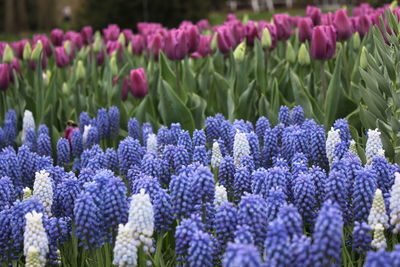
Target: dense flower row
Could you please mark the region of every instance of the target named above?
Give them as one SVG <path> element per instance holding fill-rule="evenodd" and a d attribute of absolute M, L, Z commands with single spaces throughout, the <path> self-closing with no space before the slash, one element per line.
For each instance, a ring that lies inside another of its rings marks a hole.
<path fill-rule="evenodd" d="M 279 41 L 288 39 L 297 32 L 299 42 L 311 41 L 310 51 L 312 57 L 318 60 L 324 60 L 332 58 L 336 51 L 336 42 L 346 40 L 356 33 L 358 39 L 367 34 L 371 26 L 378 25 L 382 32 L 393 33 L 380 26 L 379 21 L 381 17 L 387 27 L 385 12 L 389 5 L 376 9 L 372 8 L 369 4 L 362 4 L 353 9 L 352 16 L 348 15 L 346 10 L 340 9 L 332 13 L 322 14 L 321 9 L 313 6 L 308 6 L 304 17 L 281 14 L 275 14 L 271 23 L 266 21 L 249 21 L 244 23 L 232 14 L 228 15 L 227 19 L 223 24 L 211 27 L 207 20 L 201 20 L 195 24 L 187 21 L 182 22 L 177 29 L 166 29 L 161 24 L 153 23 L 138 23 L 136 35 L 131 29 L 120 29 L 117 25 L 111 24 L 100 33 L 94 34 L 91 26 L 84 27 L 80 32 L 72 31 L 64 32 L 60 29 L 52 30 L 50 36 L 43 34 L 35 34 L 31 40 L 24 39 L 13 43 L 0 42 L 0 58 L 3 63 L 0 66 L 0 90 L 6 90 L 10 82 L 14 80 L 13 72 L 21 73 L 20 60 L 28 62 L 29 67 L 35 69 L 40 56 L 42 67 L 46 68 L 50 57 L 54 55 L 55 64 L 60 68 L 64 68 L 71 64 L 80 54 L 86 55 L 91 48 L 98 65 L 103 65 L 105 58 L 105 53 L 111 57 L 111 66 L 115 71 L 117 61 L 121 61 L 125 53 L 140 55 L 144 53 L 157 60 L 162 50 L 170 60 L 181 60 L 188 56 L 195 58 L 205 57 L 217 51 L 225 55 L 234 50 L 240 43 L 244 42 L 249 46 L 253 46 L 256 38 L 262 42 L 264 48 L 273 50 Z M 135 97 L 142 97 L 148 92 L 133 87 L 132 91 Z M 83 77 L 85 69 L 81 62 L 77 67 L 77 75 Z M 394 8 L 392 11 L 398 20 L 400 16 L 400 9 Z M 131 73 L 131 79 L 124 82 L 127 86 L 131 82 L 135 85 L 135 78 Z M 299 50 L 305 57 L 309 57 L 304 46 Z M 126 99 L 126 92 L 122 98 Z M 304 58 L 302 60 L 310 61 Z"/>
<path fill-rule="evenodd" d="M 95 118 L 81 112 L 79 126 L 71 125 L 66 129 L 65 138 L 58 139 L 56 151 L 52 151 L 48 129 L 45 125 L 36 126 L 32 114 L 27 110 L 24 115 L 21 146 L 16 149 L 17 126 L 16 113 L 10 110 L 0 132 L 0 146 L 4 147 L 0 154 L 0 262 L 9 263 L 24 255 L 27 266 L 43 266 L 47 262 L 54 264 L 77 259 L 68 259 L 68 247 L 78 245 L 82 257 L 92 257 L 85 250 L 101 250 L 113 246 L 112 263 L 119 266 L 132 266 L 169 261 L 172 265 L 211 266 L 218 264 L 225 266 L 328 266 L 365 260 L 366 266 L 396 266 L 400 259 L 400 247 L 395 247 L 392 253 L 384 249 L 394 247 L 397 233 L 400 227 L 400 166 L 389 162 L 385 159 L 379 130 L 368 130 L 365 151 L 352 139 L 347 121 L 338 119 L 326 136 L 324 128 L 311 119 L 305 119 L 302 107 L 296 106 L 291 110 L 281 106 L 278 125 L 273 126 L 266 117 L 259 118 L 255 125 L 243 120 L 228 121 L 222 115 L 207 118 L 205 129 L 196 130 L 191 134 L 176 123 L 169 127 L 163 126 L 156 131 L 149 123 L 139 124 L 135 118 L 131 118 L 128 125 L 129 135 L 119 143 L 118 148 L 104 147 L 102 140 L 119 136 L 119 112 L 117 108 L 101 109 Z M 162 239 L 174 240 L 175 246 Z M 97 259 L 97 265 L 107 264 Z"/>

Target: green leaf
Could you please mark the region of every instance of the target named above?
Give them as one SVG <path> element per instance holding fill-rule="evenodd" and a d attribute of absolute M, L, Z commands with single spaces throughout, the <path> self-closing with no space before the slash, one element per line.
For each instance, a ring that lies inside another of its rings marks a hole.
<path fill-rule="evenodd" d="M 258 94 L 256 89 L 256 85 L 255 80 L 253 80 L 239 98 L 239 102 L 237 108 L 235 112 L 237 118 L 253 121 L 257 115 L 255 111 L 255 107 Z"/>
<path fill-rule="evenodd" d="M 173 90 L 171 88 L 169 84 L 165 81 L 161 79 L 159 85 L 159 91 L 158 89 L 159 94 L 160 102 L 159 100 L 158 110 L 164 124 L 167 125 L 178 122 L 181 123 L 182 127 L 190 131 L 194 131 L 194 121 L 190 111 L 183 103 Z"/>
<path fill-rule="evenodd" d="M 201 97 L 194 93 L 193 93 L 191 94 L 190 94 L 188 103 L 195 123 L 195 127 L 199 129 L 204 127 L 205 120 L 205 110 L 207 105 L 207 101 Z"/>

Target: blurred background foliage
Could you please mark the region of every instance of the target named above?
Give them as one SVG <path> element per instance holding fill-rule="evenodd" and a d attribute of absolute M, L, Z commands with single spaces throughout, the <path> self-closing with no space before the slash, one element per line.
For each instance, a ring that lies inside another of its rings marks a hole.
<path fill-rule="evenodd" d="M 130 28 L 135 29 L 136 22 L 145 21 L 159 22 L 168 27 L 177 27 L 182 20 L 198 21 L 203 18 L 208 18 L 213 26 L 223 22 L 227 14 L 230 13 L 228 0 L 0 0 L 0 40 L 12 40 L 16 38 L 27 37 L 37 32 L 46 32 L 55 27 L 61 28 L 65 30 L 78 30 L 85 25 L 91 25 L 96 29 L 100 29 L 111 23 L 116 23 L 122 28 Z M 293 15 L 303 15 L 305 5 L 323 5 L 325 1 L 309 0 L 294 0 L 292 9 L 278 9 L 285 6 L 277 4 L 275 12 L 269 11 L 251 12 L 250 5 L 251 0 L 236 0 L 239 8 L 235 12 L 240 19 L 245 14 L 249 14 L 249 18 L 255 20 L 269 20 L 274 13 L 289 13 Z M 351 1 L 339 0 L 334 2 L 339 5 L 353 5 L 362 1 Z M 363 0 L 374 6 L 381 5 L 388 1 L 372 0 Z"/>

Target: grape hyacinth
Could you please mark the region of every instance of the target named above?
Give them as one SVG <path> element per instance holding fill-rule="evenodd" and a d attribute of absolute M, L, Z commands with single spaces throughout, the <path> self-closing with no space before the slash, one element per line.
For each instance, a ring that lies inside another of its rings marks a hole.
<path fill-rule="evenodd" d="M 24 236 L 24 255 L 30 259 L 36 258 L 40 266 L 44 266 L 46 262 L 46 256 L 49 251 L 48 239 L 44 228 L 42 219 L 43 215 L 42 213 L 37 213 L 36 211 L 32 211 L 32 212 L 25 215 L 26 221 Z M 39 254 L 37 258 L 32 256 L 32 250 L 29 256 L 29 248 L 33 247 L 37 249 Z"/>
<path fill-rule="evenodd" d="M 328 133 L 328 135 L 326 141 L 326 154 L 330 164 L 332 164 L 332 163 L 334 159 L 334 154 L 335 146 L 339 143 L 341 142 L 340 135 L 340 130 L 338 129 L 331 128 L 331 129 Z"/>
<path fill-rule="evenodd" d="M 234 139 L 233 154 L 233 155 L 235 166 L 239 166 L 241 162 L 241 158 L 244 156 L 250 155 L 250 148 L 248 140 L 245 133 L 243 133 L 237 132 Z"/>
<path fill-rule="evenodd" d="M 114 248 L 114 255 L 113 264 L 120 267 L 137 266 L 138 250 L 139 245 L 140 247 L 140 241 L 132 238 L 134 234 L 134 230 L 131 225 L 128 223 L 124 225 L 120 224 L 118 228 L 118 232 Z"/>
<path fill-rule="evenodd" d="M 212 147 L 212 151 L 211 164 L 212 168 L 215 169 L 219 168 L 220 163 L 222 160 L 222 156 L 221 151 L 219 147 L 219 143 L 218 142 L 214 142 Z"/>
<path fill-rule="evenodd" d="M 263 266 L 258 248 L 251 244 L 245 244 L 229 243 L 227 247 L 226 251 L 223 256 L 222 265 L 224 267 L 250 266 L 255 267 L 259 267 Z"/>
<path fill-rule="evenodd" d="M 386 239 L 384 233 L 384 226 L 381 224 L 379 223 L 374 226 L 374 228 L 373 239 L 371 243 L 371 246 L 376 249 L 385 249 L 387 246 Z"/>
<path fill-rule="evenodd" d="M 373 201 L 371 209 L 368 218 L 368 223 L 371 227 L 371 228 L 375 229 L 378 224 L 379 224 L 386 229 L 389 227 L 389 219 L 387 214 L 386 211 L 385 203 L 383 198 L 382 191 L 378 188 L 375 192 Z"/>
<path fill-rule="evenodd" d="M 380 131 L 377 129 L 373 130 L 369 129 L 367 133 L 368 138 L 367 139 L 365 153 L 367 161 L 367 163 L 371 163 L 375 155 L 379 155 L 384 156 L 384 152 L 382 143 L 380 135 L 381 135 Z"/>
<path fill-rule="evenodd" d="M 33 197 L 34 197 L 38 198 L 45 208 L 47 216 L 51 216 L 52 212 L 51 212 L 53 200 L 53 191 L 51 177 L 50 179 L 49 173 L 44 170 L 41 171 L 36 173 L 35 177 L 35 181 L 33 187 Z"/>
<path fill-rule="evenodd" d="M 356 220 L 354 227 L 352 235 L 353 237 L 353 241 L 352 246 L 355 251 L 359 253 L 362 253 L 369 250 L 371 245 L 372 237 L 370 233 L 372 229 L 366 222 L 357 222 Z"/>
<path fill-rule="evenodd" d="M 396 233 L 400 232 L 400 173 L 395 172 L 395 181 L 392 187 L 390 199 L 390 207 L 389 205 L 390 211 L 390 224 L 394 227 L 393 232 Z"/>

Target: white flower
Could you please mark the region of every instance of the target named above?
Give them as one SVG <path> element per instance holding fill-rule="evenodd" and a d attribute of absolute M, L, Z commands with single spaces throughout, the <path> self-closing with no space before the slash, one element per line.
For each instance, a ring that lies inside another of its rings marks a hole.
<path fill-rule="evenodd" d="M 388 222 L 389 220 L 387 215 L 384 201 L 383 197 L 382 192 L 380 189 L 376 189 L 374 197 L 373 202 L 368 218 L 368 223 L 373 229 L 379 224 L 381 224 L 386 230 L 389 226 Z"/>
<path fill-rule="evenodd" d="M 235 166 L 239 166 L 241 162 L 241 158 L 244 156 L 250 155 L 250 148 L 249 143 L 247 137 L 245 133 L 240 133 L 238 130 L 236 134 L 236 136 L 235 134 L 233 149 L 234 162 Z"/>
<path fill-rule="evenodd" d="M 377 224 L 374 229 L 374 235 L 373 239 L 371 243 L 371 246 L 376 249 L 381 249 L 381 248 L 385 249 L 387 247 L 386 240 L 384 234 L 384 226 L 383 228 L 382 224 Z"/>
<path fill-rule="evenodd" d="M 395 181 L 393 185 L 391 190 L 390 205 L 390 224 L 394 227 L 393 232 L 395 233 L 399 233 L 400 231 L 400 174 L 396 172 L 395 175 Z"/>
<path fill-rule="evenodd" d="M 219 143 L 215 141 L 213 144 L 212 150 L 211 165 L 213 169 L 219 168 L 220 163 L 222 159 L 222 155 L 219 147 Z"/>
<path fill-rule="evenodd" d="M 23 124 L 23 129 L 21 139 L 23 144 L 25 141 L 25 137 L 28 130 L 35 130 L 35 123 L 34 119 L 33 114 L 31 111 L 27 110 L 24 111 Z"/>
<path fill-rule="evenodd" d="M 84 127 L 84 131 L 82 136 L 82 140 L 84 146 L 85 145 L 87 141 L 89 131 L 92 127 L 92 125 L 85 125 Z"/>
<path fill-rule="evenodd" d="M 157 136 L 154 134 L 149 134 L 147 140 L 147 151 L 152 152 L 153 152 L 157 153 L 158 147 Z"/>
<path fill-rule="evenodd" d="M 222 185 L 216 185 L 215 188 L 215 194 L 214 205 L 217 207 L 221 206 L 223 203 L 228 202 L 226 188 Z"/>
<path fill-rule="evenodd" d="M 133 195 L 130 205 L 128 222 L 133 229 L 134 234 L 134 238 L 140 240 L 141 243 L 145 245 L 143 250 L 150 250 L 152 247 L 152 237 L 154 229 L 154 217 L 153 206 L 150 199 L 149 195 L 145 194 L 145 190 L 142 188 L 139 194 Z"/>
<path fill-rule="evenodd" d="M 124 225 L 120 223 L 114 249 L 114 257 L 113 264 L 119 266 L 130 267 L 137 266 L 137 257 L 138 247 L 140 246 L 140 242 L 133 238 L 134 232 L 132 225 L 128 223 Z"/>
<path fill-rule="evenodd" d="M 30 246 L 27 253 L 26 258 L 25 266 L 28 267 L 44 267 L 45 265 L 45 263 L 41 262 L 40 257 L 40 253 L 38 248 L 34 246 Z"/>
<path fill-rule="evenodd" d="M 381 133 L 378 129 L 373 130 L 369 129 L 367 134 L 368 138 L 366 144 L 366 148 L 365 152 L 367 161 L 368 164 L 372 162 L 373 157 L 376 155 L 384 155 L 384 152 L 382 142 L 380 137 Z"/>
<path fill-rule="evenodd" d="M 354 155 L 358 155 L 357 148 L 355 140 L 351 140 L 350 143 L 348 152 L 349 151 L 351 153 L 356 154 Z"/>
<path fill-rule="evenodd" d="M 340 130 L 338 129 L 336 129 L 336 130 L 332 127 L 328 134 L 326 141 L 326 153 L 330 164 L 332 164 L 334 157 L 334 153 L 335 145 L 341 142 L 340 134 Z"/>
<path fill-rule="evenodd" d="M 53 195 L 52 182 L 50 177 L 48 173 L 44 170 L 37 172 L 36 171 L 35 178 L 33 189 L 33 197 L 34 197 L 38 198 L 43 205 L 48 216 L 51 216 L 51 209 L 53 201 Z"/>
<path fill-rule="evenodd" d="M 49 250 L 48 243 L 47 235 L 44 228 L 42 220 L 43 214 L 33 211 L 25 215 L 26 221 L 24 236 L 24 255 L 29 258 L 30 262 L 38 262 L 39 264 L 34 266 L 44 266 L 46 262 L 46 256 Z M 32 247 L 36 248 L 37 253 L 34 248 L 32 252 Z M 30 251 L 31 255 L 28 257 Z"/>

